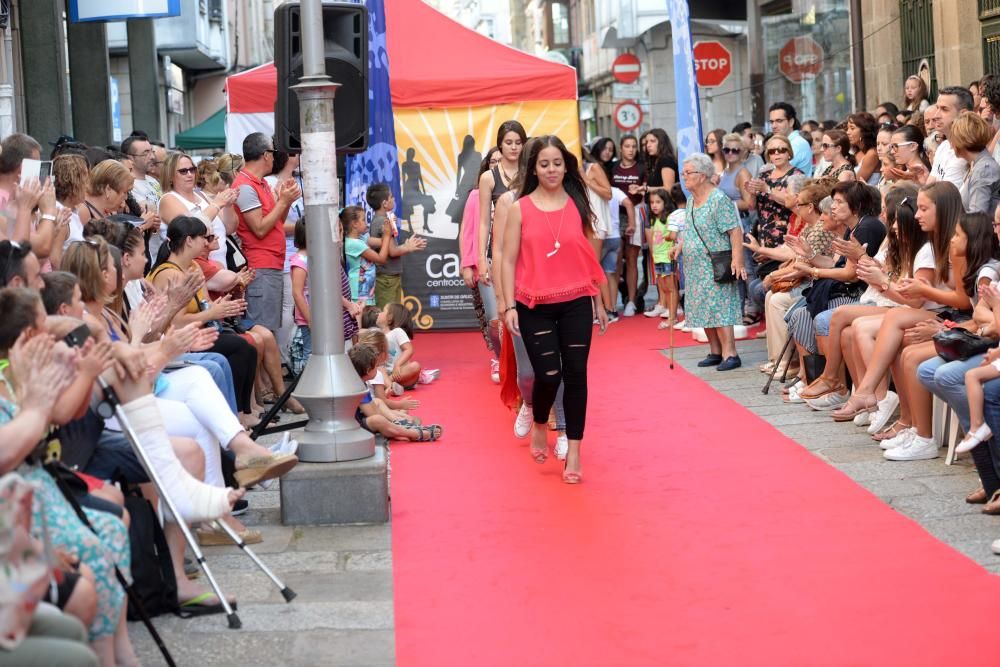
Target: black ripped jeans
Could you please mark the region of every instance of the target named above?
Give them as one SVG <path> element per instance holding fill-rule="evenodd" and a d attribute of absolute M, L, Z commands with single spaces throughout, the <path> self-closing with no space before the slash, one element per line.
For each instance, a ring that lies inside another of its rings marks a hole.
<path fill-rule="evenodd" d="M 546 424 L 560 384 L 564 384 L 564 402 L 567 438 L 571 440 L 583 440 L 588 395 L 587 378 L 587 366 L 593 331 L 592 297 L 581 297 L 568 302 L 540 304 L 531 309 L 520 302 L 516 303 L 521 333 L 535 376 L 532 398 L 533 419 L 536 424 Z"/>

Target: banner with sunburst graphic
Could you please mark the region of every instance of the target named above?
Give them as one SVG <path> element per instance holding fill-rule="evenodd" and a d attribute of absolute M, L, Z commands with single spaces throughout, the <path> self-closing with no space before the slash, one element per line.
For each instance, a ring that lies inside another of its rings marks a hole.
<path fill-rule="evenodd" d="M 424 252 L 405 255 L 403 276 L 404 304 L 410 309 L 417 327 L 423 329 L 469 328 L 477 325 L 471 292 L 462 281 L 458 237 L 459 227 L 467 196 L 476 187 L 482 156 L 495 144 L 497 129 L 505 120 L 516 119 L 523 124 L 529 136 L 558 135 L 572 152 L 580 152 L 577 100 L 544 100 L 487 106 L 426 109 L 396 108 L 394 121 L 402 181 L 402 228 L 427 238 L 428 244 Z"/>

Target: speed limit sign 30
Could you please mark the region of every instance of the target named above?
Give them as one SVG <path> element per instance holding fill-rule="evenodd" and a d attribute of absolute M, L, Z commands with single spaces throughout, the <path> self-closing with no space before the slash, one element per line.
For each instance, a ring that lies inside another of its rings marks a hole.
<path fill-rule="evenodd" d="M 627 101 L 619 104 L 615 107 L 614 114 L 614 120 L 619 129 L 626 131 L 630 131 L 638 128 L 641 123 L 643 115 L 641 108 L 636 103 Z"/>

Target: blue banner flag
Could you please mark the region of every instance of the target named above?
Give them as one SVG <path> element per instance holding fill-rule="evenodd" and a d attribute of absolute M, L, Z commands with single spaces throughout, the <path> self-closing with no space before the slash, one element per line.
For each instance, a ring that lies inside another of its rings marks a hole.
<path fill-rule="evenodd" d="M 347 157 L 345 169 L 345 203 L 365 206 L 365 193 L 369 185 L 381 182 L 389 183 L 395 200 L 397 217 L 401 212 L 401 197 L 399 160 L 396 140 L 390 86 L 386 33 L 386 21 L 382 0 L 366 0 L 369 23 L 369 70 L 368 74 L 369 94 L 369 147 L 365 152 Z"/>
<path fill-rule="evenodd" d="M 681 166 L 685 157 L 703 150 L 703 137 L 690 27 L 690 12 L 688 0 L 666 0 L 667 8 L 670 18 L 672 38 L 677 124 L 676 140 L 678 152 L 678 161 Z"/>

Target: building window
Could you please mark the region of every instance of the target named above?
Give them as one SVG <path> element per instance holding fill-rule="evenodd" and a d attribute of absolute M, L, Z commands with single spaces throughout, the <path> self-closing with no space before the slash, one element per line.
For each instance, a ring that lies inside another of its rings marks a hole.
<path fill-rule="evenodd" d="M 905 77 L 916 74 L 922 75 L 921 69 L 925 62 L 929 78 L 929 92 L 931 101 L 936 98 L 937 85 L 934 50 L 933 11 L 933 0 L 900 0 L 900 21 L 903 73 Z"/>
<path fill-rule="evenodd" d="M 568 4 L 565 2 L 556 1 L 549 4 L 549 16 L 548 47 L 550 50 L 555 49 L 568 48 L 570 45 L 570 25 Z"/>
<path fill-rule="evenodd" d="M 982 23 L 983 56 L 984 60 L 983 72 L 1000 72 L 1000 0 L 979 0 L 979 17 Z"/>

